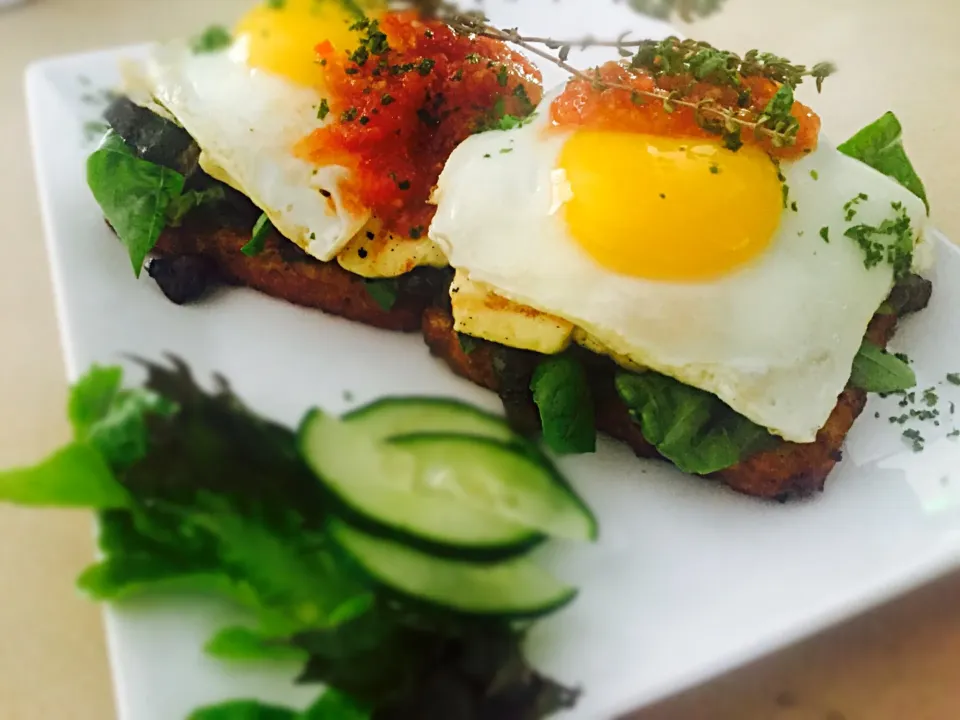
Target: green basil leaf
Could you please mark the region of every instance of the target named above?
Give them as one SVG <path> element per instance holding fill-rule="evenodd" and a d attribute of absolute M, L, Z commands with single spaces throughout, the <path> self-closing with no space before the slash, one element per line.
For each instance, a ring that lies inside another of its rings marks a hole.
<path fill-rule="evenodd" d="M 872 343 L 865 341 L 855 359 L 850 384 L 867 392 L 882 393 L 889 393 L 907 390 L 915 387 L 917 383 L 916 375 L 906 362 L 886 352 Z"/>
<path fill-rule="evenodd" d="M 274 228 L 266 213 L 263 213 L 258 220 L 253 229 L 251 240 L 241 248 L 241 252 L 248 257 L 253 257 L 258 255 L 264 250 L 266 241 L 274 230 Z"/>
<path fill-rule="evenodd" d="M 204 190 L 186 192 L 178 197 L 173 199 L 167 210 L 167 225 L 171 227 L 179 227 L 189 212 L 202 206 L 222 201 L 225 197 L 224 189 L 218 184 Z"/>
<path fill-rule="evenodd" d="M 99 452 L 86 443 L 72 443 L 33 467 L 17 469 L 0 472 L 0 501 L 26 506 L 45 507 L 104 509 L 126 507 L 130 502 L 130 496 L 117 480 Z"/>
<path fill-rule="evenodd" d="M 87 160 L 87 179 L 89 187 L 107 219 L 128 251 L 135 274 L 139 277 L 145 260 L 154 247 L 167 223 L 168 207 L 183 193 L 184 176 L 175 171 L 138 158 L 132 149 L 115 132 L 109 132 L 99 148 Z"/>
<path fill-rule="evenodd" d="M 619 374 L 616 380 L 617 391 L 641 426 L 644 437 L 664 456 L 684 472 L 700 475 L 708 475 L 733 466 L 752 455 L 775 445 L 777 441 L 767 430 L 738 414 L 714 395 L 653 372 L 638 374 Z"/>
<path fill-rule="evenodd" d="M 541 363 L 535 372 L 531 384 L 534 400 L 540 412 L 544 437 L 548 446 L 557 453 L 566 454 L 592 453 L 596 451 L 596 433 L 594 405 L 591 391 L 584 368 L 576 359 L 565 355 L 550 358 Z"/>
<path fill-rule="evenodd" d="M 912 193 L 923 200 L 929 212 L 929 204 L 925 188 L 907 155 L 902 140 L 902 127 L 897 117 L 892 112 L 888 112 L 879 119 L 861 130 L 850 139 L 838 147 L 841 152 L 864 163 L 895 180 Z"/>

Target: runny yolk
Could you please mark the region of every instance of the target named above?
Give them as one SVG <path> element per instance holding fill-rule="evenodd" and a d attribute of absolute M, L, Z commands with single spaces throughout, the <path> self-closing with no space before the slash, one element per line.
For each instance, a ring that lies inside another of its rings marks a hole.
<path fill-rule="evenodd" d="M 343 0 L 286 0 L 277 3 L 263 2 L 241 19 L 235 30 L 237 41 L 247 46 L 247 64 L 251 67 L 283 76 L 298 84 L 313 86 L 323 83 L 323 68 L 318 64 L 315 48 L 319 41 L 328 40 L 334 48 L 345 51 L 357 47 L 359 35 L 348 28 L 357 20 L 356 15 L 348 11 Z M 365 7 L 375 7 L 383 3 L 368 2 L 359 4 Z"/>
<path fill-rule="evenodd" d="M 733 153 L 714 141 L 602 130 L 578 130 L 566 141 L 558 163 L 566 184 L 563 211 L 571 235 L 587 253 L 601 265 L 620 274 L 659 281 L 692 281 L 721 276 L 749 262 L 768 247 L 777 231 L 783 209 L 782 186 L 769 156 L 760 148 L 748 145 Z"/>

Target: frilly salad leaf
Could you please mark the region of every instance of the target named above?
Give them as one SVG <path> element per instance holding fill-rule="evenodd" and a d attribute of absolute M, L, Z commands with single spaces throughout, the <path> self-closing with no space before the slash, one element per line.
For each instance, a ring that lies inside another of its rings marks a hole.
<path fill-rule="evenodd" d="M 383 597 L 326 538 L 327 500 L 298 454 L 293 431 L 251 413 L 220 377 L 211 393 L 197 384 L 184 364 L 174 361 L 171 368 L 144 362 L 148 376 L 143 389 L 124 389 L 118 368 L 94 368 L 74 387 L 68 408 L 76 440 L 33 468 L 0 474 L 0 501 L 46 506 L 85 507 L 99 511 L 101 560 L 83 572 L 78 586 L 95 599 L 117 601 L 159 588 L 215 593 L 249 610 L 249 623 L 220 630 L 206 646 L 211 655 L 230 660 L 289 660 L 305 662 L 301 680 L 337 688 L 303 714 L 246 700 L 197 711 L 194 720 L 312 720 L 411 719 L 423 708 L 441 707 L 449 720 L 536 720 L 571 704 L 577 696 L 533 671 L 523 657 L 522 635 L 509 627 L 405 606 L 396 599 Z"/>

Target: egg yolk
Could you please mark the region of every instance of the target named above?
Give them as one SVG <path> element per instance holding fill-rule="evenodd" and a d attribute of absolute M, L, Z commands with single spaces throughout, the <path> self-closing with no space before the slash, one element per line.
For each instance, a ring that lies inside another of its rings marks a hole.
<path fill-rule="evenodd" d="M 283 76 L 301 85 L 316 85 L 323 82 L 322 68 L 318 63 L 315 47 L 321 42 L 329 41 L 336 49 L 345 50 L 357 47 L 359 35 L 348 28 L 357 21 L 357 16 L 349 11 L 342 0 L 284 0 L 260 4 L 241 19 L 234 32 L 237 40 L 246 44 L 248 66 Z M 359 3 L 366 9 L 374 10 L 383 3 Z"/>
<path fill-rule="evenodd" d="M 783 208 L 782 186 L 769 156 L 761 148 L 745 146 L 735 153 L 711 141 L 621 132 L 579 130 L 566 141 L 558 164 L 565 184 L 563 213 L 571 235 L 581 247 L 603 267 L 624 275 L 661 281 L 692 281 L 721 276 L 749 262 L 768 248 L 778 228 Z"/>

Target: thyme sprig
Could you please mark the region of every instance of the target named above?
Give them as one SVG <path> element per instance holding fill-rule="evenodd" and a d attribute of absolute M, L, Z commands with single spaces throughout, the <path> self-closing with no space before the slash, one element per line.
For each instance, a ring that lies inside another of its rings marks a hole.
<path fill-rule="evenodd" d="M 574 78 L 588 82 L 597 90 L 618 90 L 628 92 L 635 103 L 642 104 L 650 100 L 662 103 L 665 110 L 672 112 L 678 107 L 693 109 L 699 125 L 709 132 L 723 136 L 726 147 L 735 150 L 742 146 L 742 131 L 751 131 L 756 137 L 765 136 L 775 148 L 795 145 L 800 123 L 792 114 L 795 88 L 807 77 L 814 78 L 819 92 L 826 78 L 837 70 L 831 63 L 820 63 L 811 67 L 793 64 L 784 58 L 752 49 L 742 57 L 730 52 L 719 50 L 703 42 L 672 37 L 662 41 L 628 39 L 629 33 L 612 40 L 589 36 L 574 40 L 522 35 L 518 29 L 501 29 L 491 24 L 481 11 L 462 11 L 455 4 L 441 0 L 399 0 L 393 5 L 415 9 L 420 13 L 442 20 L 458 33 L 489 38 L 514 45 L 561 68 Z M 592 47 L 616 48 L 629 71 L 651 75 L 658 82 L 661 78 L 687 76 L 694 80 L 739 90 L 738 107 L 723 107 L 714 98 L 690 99 L 687 95 L 692 88 L 643 90 L 624 83 L 605 81 L 598 72 L 590 73 L 570 64 L 569 57 L 574 48 L 586 49 Z M 751 99 L 749 89 L 743 87 L 742 78 L 762 77 L 781 84 L 778 91 L 761 113 L 747 109 Z"/>

